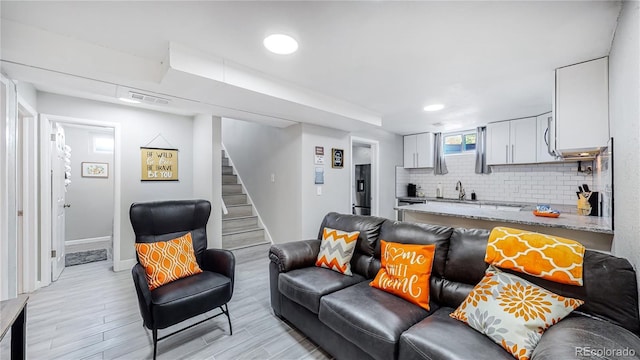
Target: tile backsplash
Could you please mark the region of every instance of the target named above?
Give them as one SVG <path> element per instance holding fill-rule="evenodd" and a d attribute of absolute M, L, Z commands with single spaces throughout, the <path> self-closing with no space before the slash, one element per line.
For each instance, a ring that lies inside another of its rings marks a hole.
<path fill-rule="evenodd" d="M 478 200 L 510 201 L 519 202 L 575 205 L 577 198 L 576 193 L 580 184 L 586 184 L 592 188 L 593 182 L 593 176 L 578 172 L 578 166 L 577 162 L 492 166 L 491 174 L 475 174 L 475 158 L 474 154 L 460 154 L 446 157 L 446 164 L 449 172 L 445 175 L 433 175 L 433 169 L 405 169 L 399 166 L 396 170 L 396 196 L 407 196 L 407 183 L 417 184 L 426 197 L 435 197 L 438 183 L 443 184 L 445 198 L 456 198 L 458 193 L 455 188 L 458 179 L 462 182 L 468 199 L 472 198 L 470 193 L 474 190 Z M 592 166 L 592 162 L 583 162 L 583 167 Z"/>

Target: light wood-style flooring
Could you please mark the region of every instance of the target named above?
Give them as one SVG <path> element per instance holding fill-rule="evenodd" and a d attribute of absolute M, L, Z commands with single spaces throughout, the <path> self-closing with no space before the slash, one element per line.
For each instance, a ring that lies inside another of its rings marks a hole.
<path fill-rule="evenodd" d="M 58 281 L 30 295 L 27 313 L 27 359 L 148 359 L 152 357 L 152 345 L 151 332 L 143 327 L 130 271 L 112 272 L 109 260 L 66 268 Z M 234 251 L 237 260 L 235 292 L 229 305 L 234 333 L 230 337 L 226 316 L 218 317 L 159 342 L 157 359 L 330 359 L 331 357 L 300 333 L 273 315 L 269 302 L 268 257 L 268 244 Z M 159 331 L 159 337 L 182 327 L 184 323 L 177 327 Z M 194 323 L 205 316 L 194 318 Z"/>

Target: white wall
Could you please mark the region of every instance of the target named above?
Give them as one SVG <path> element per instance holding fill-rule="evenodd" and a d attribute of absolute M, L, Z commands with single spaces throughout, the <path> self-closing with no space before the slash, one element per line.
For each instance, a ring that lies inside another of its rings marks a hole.
<path fill-rule="evenodd" d="M 249 122 L 224 118 L 222 122 L 222 141 L 235 168 L 251 197 L 257 210 L 270 233 L 274 242 L 279 243 L 301 240 L 301 187 L 300 183 L 301 165 L 301 125 L 294 125 L 283 129 Z M 275 176 L 275 181 L 271 182 L 271 174 Z"/>
<path fill-rule="evenodd" d="M 194 165 L 193 188 L 193 197 L 210 201 L 212 205 L 212 209 L 209 221 L 207 225 L 208 248 L 222 248 L 222 236 L 221 183 L 221 157 L 219 156 L 221 147 L 221 118 L 201 114 L 194 117 L 193 134 L 193 159 Z"/>
<path fill-rule="evenodd" d="M 445 198 L 456 198 L 458 193 L 455 189 L 456 182 L 460 179 L 469 200 L 474 189 L 478 200 L 485 200 L 576 205 L 578 186 L 585 183 L 592 188 L 593 182 L 593 176 L 577 172 L 577 162 L 522 165 L 515 165 L 493 166 L 491 174 L 475 174 L 475 153 L 446 156 L 446 162 L 449 173 L 445 175 L 433 175 L 433 169 L 413 169 L 397 172 L 404 175 L 399 176 L 397 191 L 400 196 L 406 196 L 406 183 L 414 183 L 421 186 L 427 197 L 435 197 L 437 184 L 442 182 Z M 585 163 L 592 167 L 592 162 Z"/>
<path fill-rule="evenodd" d="M 629 259 L 637 271 L 640 270 L 640 195 L 639 189 L 640 179 L 640 152 L 637 147 L 640 142 L 640 73 L 639 67 L 640 61 L 639 46 L 640 42 L 639 13 L 640 2 L 625 0 L 612 46 L 609 62 L 610 112 L 611 133 L 614 140 L 614 207 L 615 233 L 613 243 L 613 254 Z M 640 271 L 637 276 L 640 282 Z"/>
<path fill-rule="evenodd" d="M 351 213 L 350 184 L 351 178 L 350 171 L 351 167 L 350 140 L 348 132 L 307 124 L 302 124 L 302 146 L 301 150 L 302 158 L 301 190 L 302 194 L 302 238 L 316 238 L 321 223 L 324 217 L 328 212 Z M 323 146 L 325 155 L 324 174 L 324 185 L 315 185 L 315 167 L 320 165 L 314 165 L 315 146 Z M 331 161 L 332 148 L 344 149 L 344 168 L 332 168 Z M 322 195 L 317 195 L 317 187 L 321 187 Z"/>
<path fill-rule="evenodd" d="M 113 104 L 46 93 L 38 93 L 38 109 L 40 113 L 77 118 L 112 122 L 121 124 L 121 191 L 121 233 L 120 252 L 122 261 L 135 258 L 134 235 L 129 218 L 129 208 L 132 203 L 139 202 L 172 199 L 193 199 L 193 122 L 192 118 Z M 179 149 L 179 181 L 171 182 L 141 182 L 140 147 L 147 145 L 157 147 L 170 147 Z M 149 143 L 159 133 L 170 143 L 159 140 Z"/>

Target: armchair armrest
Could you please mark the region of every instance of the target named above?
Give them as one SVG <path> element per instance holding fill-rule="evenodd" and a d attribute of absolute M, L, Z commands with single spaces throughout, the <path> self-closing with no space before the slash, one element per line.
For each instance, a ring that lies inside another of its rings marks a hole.
<path fill-rule="evenodd" d="M 139 306 L 142 314 L 144 323 L 148 328 L 152 329 L 152 319 L 150 310 L 151 304 L 151 292 L 147 281 L 144 267 L 140 263 L 136 263 L 132 269 L 132 276 L 138 299 Z"/>
<path fill-rule="evenodd" d="M 269 251 L 269 258 L 277 267 L 280 272 L 287 272 L 291 270 L 312 266 L 315 264 L 319 252 L 321 240 L 313 239 L 273 245 Z"/>
<path fill-rule="evenodd" d="M 235 255 L 230 251 L 222 249 L 206 249 L 203 254 L 202 259 L 202 264 L 201 269 L 214 272 L 227 276 L 231 279 L 232 289 L 233 288 L 235 273 Z"/>

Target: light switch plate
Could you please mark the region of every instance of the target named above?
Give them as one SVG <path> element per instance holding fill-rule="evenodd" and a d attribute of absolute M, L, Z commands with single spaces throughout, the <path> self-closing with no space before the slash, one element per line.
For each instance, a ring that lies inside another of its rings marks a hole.
<path fill-rule="evenodd" d="M 322 188 L 321 186 L 317 186 L 316 189 L 316 193 L 318 196 L 322 195 Z"/>

